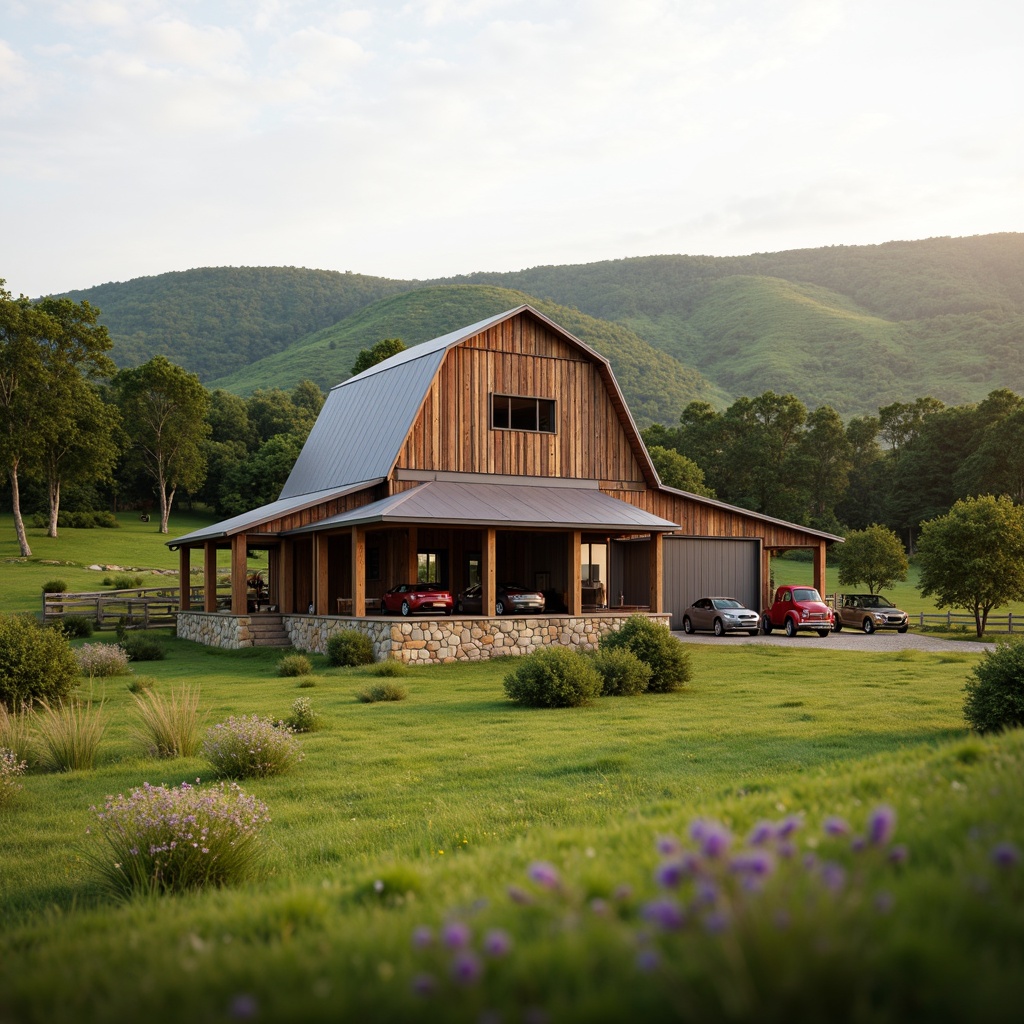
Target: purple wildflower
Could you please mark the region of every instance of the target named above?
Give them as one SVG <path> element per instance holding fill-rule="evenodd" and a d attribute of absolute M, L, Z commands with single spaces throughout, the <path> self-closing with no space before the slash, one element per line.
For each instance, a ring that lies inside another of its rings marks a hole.
<path fill-rule="evenodd" d="M 620 884 L 613 890 L 612 899 L 618 902 L 623 902 L 632 898 L 633 892 L 632 887 L 627 884 Z"/>
<path fill-rule="evenodd" d="M 677 888 L 686 874 L 683 864 L 677 860 L 663 862 L 655 870 L 654 877 L 657 884 L 664 888 Z"/>
<path fill-rule="evenodd" d="M 710 859 L 719 859 L 726 854 L 732 841 L 731 831 L 719 822 L 697 820 L 691 826 L 690 835 L 700 845 L 702 853 Z"/>
<path fill-rule="evenodd" d="M 846 880 L 846 871 L 842 866 L 834 862 L 827 862 L 822 865 L 820 875 L 821 881 L 828 890 L 835 893 L 844 887 Z"/>
<path fill-rule="evenodd" d="M 425 997 L 431 996 L 437 991 L 438 985 L 436 978 L 432 975 L 425 973 L 419 973 L 412 979 L 411 986 L 413 993 L 418 996 Z"/>
<path fill-rule="evenodd" d="M 823 829 L 828 836 L 839 837 L 849 835 L 851 831 L 849 823 L 843 818 L 836 816 L 830 816 L 824 820 Z"/>
<path fill-rule="evenodd" d="M 761 846 L 777 837 L 777 826 L 773 822 L 766 820 L 761 820 L 755 824 L 747 840 L 748 845 L 755 846 Z"/>
<path fill-rule="evenodd" d="M 675 856 L 680 852 L 681 848 L 679 841 L 673 836 L 663 835 L 656 838 L 656 849 L 659 855 L 666 857 Z"/>
<path fill-rule="evenodd" d="M 636 965 L 637 969 L 644 973 L 651 973 L 658 969 L 660 965 L 660 956 L 656 950 L 649 948 L 644 948 L 637 953 L 636 960 Z"/>
<path fill-rule="evenodd" d="M 867 847 L 867 841 L 865 837 L 861 836 L 855 836 L 851 842 L 850 847 L 852 852 L 857 853 L 863 852 Z"/>
<path fill-rule="evenodd" d="M 434 934 L 432 929 L 428 926 L 420 925 L 413 930 L 412 937 L 412 944 L 415 949 L 423 950 L 432 946 L 434 942 Z"/>
<path fill-rule="evenodd" d="M 529 865 L 527 873 L 531 881 L 545 888 L 552 889 L 558 888 L 560 884 L 560 877 L 558 871 L 550 862 L 536 861 Z"/>
<path fill-rule="evenodd" d="M 479 957 L 470 950 L 459 950 L 452 959 L 450 971 L 452 979 L 458 984 L 466 986 L 475 984 L 483 974 L 483 965 Z"/>
<path fill-rule="evenodd" d="M 609 906 L 606 900 L 598 897 L 591 900 L 590 903 L 590 908 L 592 913 L 599 916 L 606 916 L 609 911 Z"/>
<path fill-rule="evenodd" d="M 462 949 L 469 945 L 471 934 L 470 928 L 464 922 L 454 921 L 444 926 L 441 935 L 441 939 L 446 948 L 457 950 Z"/>
<path fill-rule="evenodd" d="M 499 958 L 505 956 L 511 951 L 513 943 L 509 934 L 501 929 L 491 929 L 485 935 L 482 942 L 482 950 L 488 957 Z"/>
<path fill-rule="evenodd" d="M 896 811 L 889 805 L 878 805 L 871 813 L 868 820 L 867 835 L 871 844 L 877 846 L 886 845 L 890 842 L 895 831 L 896 821 Z"/>
<path fill-rule="evenodd" d="M 533 898 L 526 890 L 519 886 L 514 884 L 507 887 L 507 894 L 512 902 L 521 905 L 528 905 L 533 902 Z"/>
<path fill-rule="evenodd" d="M 238 993 L 231 1001 L 228 1013 L 233 1020 L 250 1020 L 256 1018 L 259 1012 L 259 1003 L 253 995 L 246 993 Z"/>
<path fill-rule="evenodd" d="M 792 836 L 802 825 L 802 819 L 797 815 L 789 815 L 779 823 L 777 834 L 780 839 L 786 839 Z"/>
<path fill-rule="evenodd" d="M 683 926 L 686 920 L 684 911 L 676 901 L 671 899 L 657 899 L 648 902 L 641 908 L 641 914 L 644 919 L 650 921 L 666 931 L 672 931 L 677 930 Z"/>
<path fill-rule="evenodd" d="M 730 863 L 731 870 L 738 874 L 760 878 L 764 878 L 773 873 L 775 866 L 775 860 L 768 851 L 758 850 L 741 852 L 733 857 Z"/>
<path fill-rule="evenodd" d="M 902 865 L 906 863 L 909 858 L 909 848 L 904 844 L 895 844 L 889 851 L 887 860 L 894 865 Z"/>
<path fill-rule="evenodd" d="M 1021 859 L 1020 852 L 1014 844 L 1009 842 L 1000 842 L 992 849 L 990 857 L 994 865 L 1002 869 L 1010 869 L 1016 867 Z"/>
<path fill-rule="evenodd" d="M 713 935 L 721 934 L 728 929 L 729 923 L 729 919 L 725 912 L 719 909 L 715 909 L 708 913 L 703 920 L 703 925 L 706 932 Z"/>

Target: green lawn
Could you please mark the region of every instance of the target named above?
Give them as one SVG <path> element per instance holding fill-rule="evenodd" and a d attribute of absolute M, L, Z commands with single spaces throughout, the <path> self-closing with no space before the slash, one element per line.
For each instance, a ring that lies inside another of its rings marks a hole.
<path fill-rule="evenodd" d="M 694 645 L 694 681 L 680 694 L 605 699 L 581 710 L 526 710 L 504 700 L 502 662 L 417 668 L 403 679 L 409 699 L 393 704 L 358 704 L 352 695 L 369 682 L 365 669 L 331 669 L 318 657 L 312 689 L 275 675 L 277 651 L 222 652 L 168 639 L 168 660 L 140 665 L 163 692 L 182 682 L 200 686 L 210 724 L 232 713 L 286 716 L 296 696 L 310 696 L 325 726 L 302 739 L 306 759 L 289 775 L 244 784 L 270 807 L 264 876 L 245 888 L 115 905 L 102 899 L 88 865 L 90 807 L 139 785 L 211 778 L 203 758 L 161 762 L 144 757 L 133 734 L 131 697 L 122 678 L 101 687 L 109 723 L 97 769 L 56 776 L 33 772 L 13 805 L 0 809 L 0 1021 L 226 1020 L 256 1012 L 261 1020 L 476 1020 L 489 1007 L 516 1021 L 538 1006 L 553 1020 L 720 1019 L 951 1020 L 981 999 L 1024 996 L 1024 878 L 993 876 L 987 853 L 1001 839 L 1024 843 L 1024 745 L 1019 734 L 986 741 L 967 737 L 961 716 L 962 686 L 976 654 L 874 656 L 801 647 Z M 762 904 L 734 902 L 735 920 L 723 937 L 690 928 L 653 937 L 636 920 L 657 859 L 653 840 L 663 834 L 683 835 L 694 817 L 718 817 L 742 837 L 758 819 L 804 814 L 794 871 L 805 855 L 833 855 L 850 871 L 848 886 L 825 905 L 769 888 Z M 488 966 L 484 982 L 464 988 L 445 981 L 445 953 L 412 950 L 413 929 L 459 919 L 477 935 L 499 925 L 513 938 L 513 954 Z M 899 870 L 849 854 L 848 842 L 823 838 L 821 824 L 832 813 L 859 826 L 879 801 L 893 805 L 912 858 Z M 530 886 L 524 871 L 535 860 L 551 861 L 566 882 L 553 894 Z M 657 939 L 674 968 L 638 974 L 636 946 Z M 444 995 L 426 1002 L 410 995 L 411 978 L 436 966 Z M 638 894 L 619 898 L 610 918 L 592 909 L 591 897 L 613 900 L 621 882 Z M 532 906 L 518 907 L 505 894 L 510 882 L 532 891 Z M 885 917 L 871 904 L 884 898 L 900 909 Z M 793 916 L 782 943 L 778 936 L 782 911 Z"/>

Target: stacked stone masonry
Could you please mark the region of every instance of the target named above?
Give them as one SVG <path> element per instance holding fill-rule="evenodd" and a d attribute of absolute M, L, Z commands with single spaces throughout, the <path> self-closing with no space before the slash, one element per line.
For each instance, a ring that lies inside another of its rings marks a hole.
<path fill-rule="evenodd" d="M 478 617 L 457 617 L 437 619 L 405 619 L 399 620 L 306 615 L 283 615 L 283 624 L 296 650 L 325 653 L 329 636 L 340 630 L 355 629 L 370 636 L 377 660 L 392 659 L 411 664 L 447 663 L 526 654 L 545 644 L 558 644 L 586 651 L 596 649 L 601 634 L 618 629 L 629 615 L 606 612 L 575 617 L 565 616 L 490 619 Z M 254 646 L 250 630 L 253 617 L 189 611 L 178 614 L 177 636 L 206 645 L 232 649 Z M 671 615 L 643 613 L 654 620 L 669 626 Z"/>

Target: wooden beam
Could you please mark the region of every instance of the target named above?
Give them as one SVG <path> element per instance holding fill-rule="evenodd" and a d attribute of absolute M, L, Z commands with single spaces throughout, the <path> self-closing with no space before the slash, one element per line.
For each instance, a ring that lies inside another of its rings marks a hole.
<path fill-rule="evenodd" d="M 179 611 L 188 611 L 191 607 L 190 564 L 190 557 L 191 549 L 187 546 L 182 546 L 179 550 Z"/>
<path fill-rule="evenodd" d="M 412 583 L 417 582 L 418 576 L 418 528 L 414 526 L 408 526 L 407 533 L 406 562 L 404 579 L 396 581 L 396 583 Z"/>
<path fill-rule="evenodd" d="M 761 592 L 761 611 L 767 610 L 771 606 L 774 595 L 772 591 L 771 570 L 771 561 L 772 553 L 770 549 L 762 543 L 762 569 Z"/>
<path fill-rule="evenodd" d="M 351 536 L 352 608 L 352 615 L 358 617 L 364 617 L 366 613 L 366 557 L 365 528 L 356 526 L 352 528 Z"/>
<path fill-rule="evenodd" d="M 569 533 L 569 551 L 567 607 L 569 615 L 578 616 L 582 614 L 581 546 L 581 531 L 577 530 Z"/>
<path fill-rule="evenodd" d="M 650 541 L 650 564 L 649 569 L 650 585 L 649 606 L 651 612 L 661 612 L 663 608 L 663 535 L 659 533 L 652 533 Z"/>
<path fill-rule="evenodd" d="M 294 560 L 294 542 L 289 539 L 282 539 L 278 560 L 278 571 L 279 575 L 278 588 L 279 610 L 284 613 L 295 613 Z"/>
<path fill-rule="evenodd" d="M 239 534 L 232 537 L 231 542 L 231 610 L 233 615 L 244 615 L 248 612 L 247 601 L 247 539 L 245 534 Z"/>
<path fill-rule="evenodd" d="M 814 584 L 823 600 L 826 598 L 826 542 L 821 540 L 813 550 L 813 568 Z"/>
<path fill-rule="evenodd" d="M 313 600 L 315 614 L 324 615 L 331 613 L 328 606 L 329 600 L 328 573 L 328 538 L 326 534 L 318 532 L 313 534 L 314 558 L 314 596 Z"/>
<path fill-rule="evenodd" d="M 205 541 L 204 546 L 204 611 L 209 612 L 217 612 L 217 547 L 215 541 Z"/>
<path fill-rule="evenodd" d="M 482 529 L 481 570 L 481 580 L 482 614 L 489 617 L 495 617 L 496 609 L 496 528 L 492 527 Z"/>

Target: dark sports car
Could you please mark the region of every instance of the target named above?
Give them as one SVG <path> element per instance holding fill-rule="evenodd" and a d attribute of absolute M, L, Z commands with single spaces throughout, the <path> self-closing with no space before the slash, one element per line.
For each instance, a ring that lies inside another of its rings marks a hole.
<path fill-rule="evenodd" d="M 499 583 L 496 587 L 496 599 L 495 610 L 497 615 L 501 615 L 527 612 L 540 613 L 545 610 L 545 598 L 543 593 L 510 583 Z M 460 592 L 456 601 L 456 612 L 482 614 L 482 587 L 478 584 Z"/>
<path fill-rule="evenodd" d="M 407 616 L 418 613 L 451 614 L 454 603 L 452 594 L 447 590 L 434 583 L 405 583 L 392 588 L 382 596 L 382 612 Z"/>

